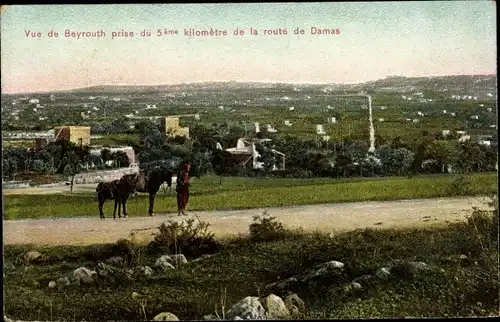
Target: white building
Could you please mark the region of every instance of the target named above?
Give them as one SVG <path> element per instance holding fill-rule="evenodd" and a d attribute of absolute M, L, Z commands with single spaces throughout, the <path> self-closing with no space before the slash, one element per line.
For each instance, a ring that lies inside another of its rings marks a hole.
<path fill-rule="evenodd" d="M 327 133 L 325 132 L 322 124 L 317 124 L 316 127 L 316 131 L 318 135 L 323 135 Z"/>
<path fill-rule="evenodd" d="M 328 123 L 332 124 L 336 124 L 337 122 L 336 117 L 328 117 L 327 122 L 328 120 Z"/>
<path fill-rule="evenodd" d="M 272 125 L 268 124 L 267 125 L 267 131 L 271 133 L 276 133 L 277 131 Z"/>
<path fill-rule="evenodd" d="M 482 140 L 478 141 L 479 146 L 480 145 L 487 146 L 491 146 L 491 141 L 489 140 Z"/>
<path fill-rule="evenodd" d="M 470 140 L 471 136 L 469 135 L 463 135 L 459 137 L 458 140 L 460 142 L 465 142 Z"/>

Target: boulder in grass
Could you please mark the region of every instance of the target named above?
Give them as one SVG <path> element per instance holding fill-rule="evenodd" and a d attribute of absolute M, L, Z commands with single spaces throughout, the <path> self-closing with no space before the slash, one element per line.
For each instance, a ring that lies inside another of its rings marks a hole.
<path fill-rule="evenodd" d="M 179 321 L 178 317 L 175 315 L 169 312 L 162 312 L 154 317 L 153 320 L 154 321 Z"/>

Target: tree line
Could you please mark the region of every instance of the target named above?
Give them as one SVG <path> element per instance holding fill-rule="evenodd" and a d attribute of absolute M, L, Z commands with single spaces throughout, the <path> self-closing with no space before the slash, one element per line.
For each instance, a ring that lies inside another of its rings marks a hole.
<path fill-rule="evenodd" d="M 472 141 L 459 142 L 453 137 L 444 138 L 441 134 L 425 131 L 410 140 L 404 140 L 399 137 L 388 139 L 376 136 L 377 149 L 373 154 L 368 151 L 368 141 L 346 139 L 339 142 L 327 142 L 320 139 L 306 139 L 278 133 L 268 133 L 264 127 L 259 134 L 246 129 L 242 123 L 230 123 L 194 124 L 190 129 L 190 138 L 168 136 L 160 130 L 159 126 L 149 121 L 139 121 L 132 131 L 138 135 L 138 140 L 128 142 L 134 149 L 141 169 L 159 169 L 176 171 L 183 160 L 192 161 L 192 176 L 200 176 L 210 173 L 220 175 L 255 176 L 314 177 L 351 177 L 390 176 L 458 172 L 487 172 L 496 170 L 497 162 L 498 141 L 495 139 L 490 146 L 484 146 Z M 64 174 L 73 175 L 86 170 L 90 166 L 103 169 L 107 167 L 106 163 L 113 160 L 114 166 L 128 166 L 128 158 L 124 152 L 111 153 L 108 149 L 103 149 L 99 156 L 91 155 L 88 147 L 81 148 L 70 142 L 56 140 L 40 151 L 11 148 L 4 149 L 3 168 L 4 178 L 12 178 L 14 174 L 24 171 L 32 171 L 48 174 Z M 236 146 L 238 139 L 243 137 L 270 138 L 272 141 L 257 144 L 257 150 L 261 155 L 258 161 L 263 162 L 263 168 L 257 170 L 250 167 L 243 167 L 232 159 L 225 149 Z M 280 161 L 273 150 L 279 151 L 285 154 L 286 171 L 273 171 L 273 165 Z M 217 149 L 218 142 L 223 149 Z"/>

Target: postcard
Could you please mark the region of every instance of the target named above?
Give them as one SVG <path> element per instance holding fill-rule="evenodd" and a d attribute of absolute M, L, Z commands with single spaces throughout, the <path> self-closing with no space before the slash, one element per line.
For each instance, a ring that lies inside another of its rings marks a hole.
<path fill-rule="evenodd" d="M 497 42 L 496 1 L 393 1 L 389 2 L 329 2 L 53 5 L 6 5 L 1 7 L 1 70 L 4 320 L 47 321 L 120 320 L 357 319 L 361 318 L 498 316 L 499 303 Z"/>

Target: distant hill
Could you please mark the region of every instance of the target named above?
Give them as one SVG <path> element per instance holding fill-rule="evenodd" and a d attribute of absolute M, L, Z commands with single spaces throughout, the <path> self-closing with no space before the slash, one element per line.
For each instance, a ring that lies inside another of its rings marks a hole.
<path fill-rule="evenodd" d="M 303 88 L 318 89 L 327 88 L 341 90 L 351 90 L 353 91 L 364 90 L 420 91 L 424 90 L 457 92 L 462 91 L 471 92 L 476 91 L 489 91 L 496 94 L 496 89 L 497 77 L 494 75 L 459 75 L 427 77 L 414 77 L 394 76 L 372 81 L 356 84 L 305 84 L 250 82 L 210 82 L 188 83 L 169 85 L 103 85 L 51 92 L 39 93 L 24 93 L 21 95 L 38 94 L 46 95 L 48 94 L 103 95 L 122 95 L 145 94 L 165 92 L 194 91 L 227 90 L 264 89 L 284 89 Z"/>

